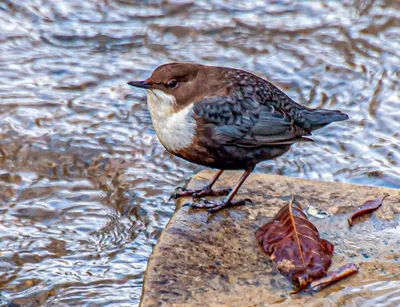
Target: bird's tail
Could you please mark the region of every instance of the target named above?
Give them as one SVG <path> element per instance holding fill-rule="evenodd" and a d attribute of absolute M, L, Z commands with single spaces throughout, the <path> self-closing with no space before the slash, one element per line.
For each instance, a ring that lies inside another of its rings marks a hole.
<path fill-rule="evenodd" d="M 315 109 L 307 109 L 303 115 L 310 127 L 310 130 L 315 130 L 323 127 L 331 123 L 331 122 L 348 120 L 349 116 L 348 115 L 338 110 Z"/>

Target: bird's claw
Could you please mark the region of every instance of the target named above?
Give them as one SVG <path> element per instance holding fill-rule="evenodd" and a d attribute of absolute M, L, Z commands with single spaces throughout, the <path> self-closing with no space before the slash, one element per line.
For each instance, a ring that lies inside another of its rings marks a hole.
<path fill-rule="evenodd" d="M 213 190 L 208 186 L 206 186 L 201 189 L 193 190 L 189 189 L 180 186 L 175 189 L 176 192 L 171 195 L 169 199 L 169 200 L 174 199 L 176 199 L 182 197 L 190 197 L 190 196 L 194 199 L 203 198 L 201 197 L 210 196 L 221 196 L 229 194 L 229 193 L 232 190 L 230 189 Z"/>
<path fill-rule="evenodd" d="M 253 204 L 252 200 L 250 199 L 238 200 L 233 200 L 229 201 L 229 202 L 225 200 L 221 202 L 216 202 L 208 201 L 204 199 L 201 199 L 201 201 L 196 203 L 186 204 L 190 206 L 190 208 L 197 209 L 208 209 L 209 214 L 210 213 L 214 213 L 222 209 L 229 207 L 246 205 L 246 203 Z"/>
<path fill-rule="evenodd" d="M 168 200 L 169 201 L 173 200 L 171 199 L 175 199 L 179 198 L 178 193 L 174 193 L 172 194 L 171 194 Z"/>
<path fill-rule="evenodd" d="M 253 204 L 252 200 L 248 199 L 243 199 L 245 200 L 232 200 L 228 202 L 224 201 L 220 203 L 217 203 L 217 205 L 209 208 L 207 212 L 211 214 L 214 213 L 225 208 L 237 206 L 242 206 L 246 205 L 247 202 L 251 204 Z"/>
<path fill-rule="evenodd" d="M 247 198 L 243 200 L 245 203 L 247 202 L 252 205 L 253 204 L 254 204 L 252 200 L 248 198 Z"/>
<path fill-rule="evenodd" d="M 177 186 L 175 189 L 175 191 L 180 192 L 178 191 L 185 192 L 187 191 L 187 188 L 182 186 Z"/>

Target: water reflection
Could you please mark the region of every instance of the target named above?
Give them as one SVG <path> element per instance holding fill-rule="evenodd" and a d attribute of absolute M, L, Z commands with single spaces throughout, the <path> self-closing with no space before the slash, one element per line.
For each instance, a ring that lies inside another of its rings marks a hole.
<path fill-rule="evenodd" d="M 335 180 L 400 187 L 399 176 L 399 58 L 400 42 L 398 38 L 400 14 L 394 1 L 305 2 L 289 1 L 264 1 L 236 2 L 232 0 L 192 1 L 93 1 L 4 0 L 0 4 L 0 198 L 1 302 L 12 302 L 28 306 L 88 305 L 93 306 L 137 304 L 146 261 L 159 234 L 173 212 L 174 204 L 166 201 L 175 186 L 184 184 L 199 168 L 168 155 L 156 139 L 142 92 L 126 86 L 128 80 L 144 78 L 160 63 L 179 60 L 238 67 L 250 70 L 271 80 L 299 102 L 312 107 L 339 108 L 351 116 L 350 120 L 317 132 L 315 144 L 295 145 L 288 155 L 259 166 L 256 171 L 317 179 Z"/>

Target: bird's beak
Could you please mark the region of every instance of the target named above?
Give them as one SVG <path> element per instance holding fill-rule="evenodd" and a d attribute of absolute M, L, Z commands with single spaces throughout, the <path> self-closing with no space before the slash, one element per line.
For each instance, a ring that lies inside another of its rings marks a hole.
<path fill-rule="evenodd" d="M 136 87 L 145 89 L 149 89 L 151 87 L 150 84 L 145 81 L 130 81 L 132 82 L 128 82 L 128 86 L 129 85 Z"/>

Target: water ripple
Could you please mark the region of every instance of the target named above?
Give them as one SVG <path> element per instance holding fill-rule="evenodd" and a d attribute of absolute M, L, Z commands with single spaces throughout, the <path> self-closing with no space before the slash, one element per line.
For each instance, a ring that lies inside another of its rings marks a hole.
<path fill-rule="evenodd" d="M 125 82 L 134 79 L 143 79 L 159 64 L 170 61 L 193 61 L 248 69 L 272 81 L 300 103 L 312 107 L 339 108 L 350 115 L 350 121 L 336 124 L 315 133 L 316 143 L 295 145 L 287 155 L 258 166 L 256 171 L 308 178 L 400 187 L 399 174 L 399 74 L 400 42 L 398 38 L 400 14 L 394 1 L 305 2 L 287 1 L 266 2 L 261 0 L 242 2 L 228 0 L 198 1 L 93 1 L 6 0 L 0 3 L 0 198 L 1 302 L 12 302 L 26 306 L 105 306 L 137 305 L 146 262 L 158 237 L 174 210 L 174 204 L 166 200 L 175 186 L 182 185 L 200 168 L 167 154 L 155 137 L 143 93 L 128 87 Z M 384 279 L 378 283 L 366 281 L 365 288 L 353 293 L 374 293 L 365 304 L 381 306 L 399 303 L 396 279 Z M 358 299 L 350 293 L 342 301 Z"/>

